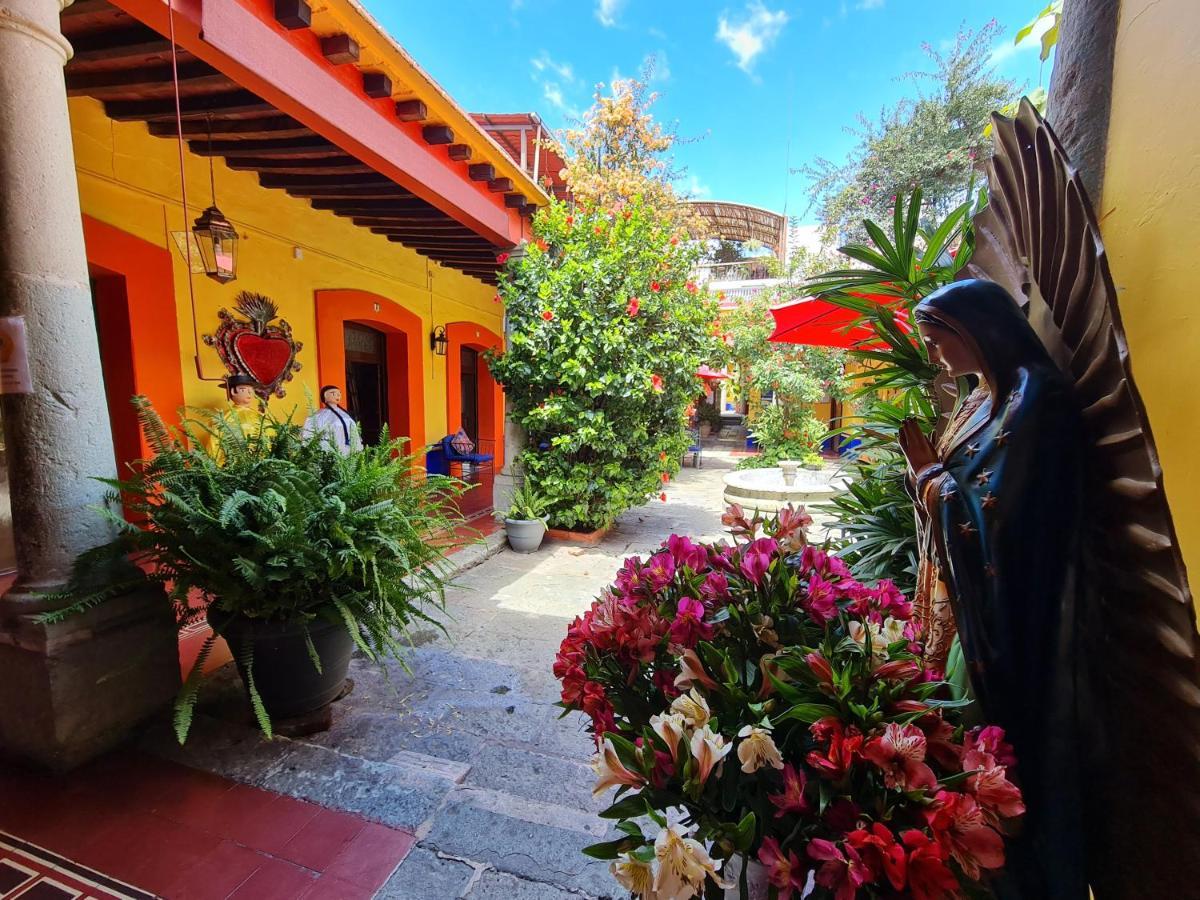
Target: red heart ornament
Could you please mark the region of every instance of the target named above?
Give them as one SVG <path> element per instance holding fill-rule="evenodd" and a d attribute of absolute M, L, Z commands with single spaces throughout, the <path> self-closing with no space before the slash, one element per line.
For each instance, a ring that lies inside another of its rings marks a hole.
<path fill-rule="evenodd" d="M 253 333 L 243 333 L 234 337 L 234 346 L 249 375 L 261 384 L 270 385 L 286 371 L 293 357 L 293 348 L 286 338 L 279 336 L 265 336 Z"/>

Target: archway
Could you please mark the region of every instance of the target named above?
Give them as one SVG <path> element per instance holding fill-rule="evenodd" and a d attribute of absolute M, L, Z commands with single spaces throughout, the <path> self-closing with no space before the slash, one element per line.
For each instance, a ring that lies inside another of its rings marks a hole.
<path fill-rule="evenodd" d="M 407 436 L 410 440 L 407 450 L 415 454 L 424 454 L 426 440 L 424 420 L 423 341 L 424 331 L 420 317 L 385 297 L 361 290 L 320 290 L 315 293 L 317 344 L 317 367 L 320 384 L 333 384 L 345 387 L 347 369 L 346 324 L 362 325 L 383 333 L 385 337 L 387 422 L 391 436 Z"/>
<path fill-rule="evenodd" d="M 475 359 L 474 395 L 477 403 L 475 420 L 482 452 L 495 453 L 494 467 L 497 471 L 504 465 L 504 396 L 502 387 L 491 377 L 483 351 L 503 348 L 501 337 L 484 326 L 470 322 L 456 322 L 446 324 L 447 344 L 447 426 L 450 433 L 456 432 L 464 423 L 463 392 L 463 349 L 473 350 L 479 354 Z"/>

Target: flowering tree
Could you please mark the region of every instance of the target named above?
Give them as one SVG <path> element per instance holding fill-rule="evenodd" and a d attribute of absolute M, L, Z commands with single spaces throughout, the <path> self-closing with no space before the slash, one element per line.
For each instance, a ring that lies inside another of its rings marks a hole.
<path fill-rule="evenodd" d="M 534 241 L 502 270 L 500 293 L 506 305 L 510 334 L 507 351 L 491 360 L 492 373 L 505 388 L 510 418 L 525 429 L 530 440 L 520 460 L 536 491 L 546 499 L 549 521 L 559 527 L 586 529 L 608 526 L 618 514 L 662 490 L 687 447 L 684 429 L 685 410 L 701 390 L 694 372 L 719 352 L 713 326 L 717 309 L 688 278 L 697 250 L 678 239 L 672 226 L 637 197 L 608 206 L 555 204 L 539 212 L 534 221 Z"/>
<path fill-rule="evenodd" d="M 699 544 L 676 534 L 648 559 L 628 558 L 613 584 L 569 629 L 553 668 L 562 685 L 562 706 L 587 713 L 598 749 L 596 794 L 617 787 L 616 802 L 600 815 L 617 821 L 620 838 L 588 848 L 590 855 L 612 860 L 612 873 L 639 898 L 687 900 L 733 882 L 725 862 L 738 856 L 754 858 L 765 867 L 772 898 L 800 900 L 812 875 L 820 898 L 911 896 L 920 900 L 984 895 L 982 882 L 1003 865 L 1005 829 L 1025 811 L 1020 791 L 1007 777 L 1014 755 L 998 727 L 966 729 L 937 672 L 925 668 L 910 603 L 886 580 L 871 588 L 853 579 L 843 561 L 805 543 L 804 530 L 811 518 L 789 507 L 765 523 L 732 506 L 724 519 L 736 541 L 732 544 Z"/>

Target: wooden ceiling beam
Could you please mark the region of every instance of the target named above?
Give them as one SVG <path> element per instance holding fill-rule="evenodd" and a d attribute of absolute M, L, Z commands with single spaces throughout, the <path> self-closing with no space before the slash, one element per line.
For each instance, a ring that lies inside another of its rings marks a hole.
<path fill-rule="evenodd" d="M 204 139 L 198 139 L 188 142 L 191 152 L 200 156 L 223 156 L 232 155 L 268 158 L 316 158 L 328 156 L 345 156 L 345 152 L 323 138 L 314 135 L 310 137 L 279 139 L 214 140 L 210 142 Z"/>
<path fill-rule="evenodd" d="M 469 145 L 461 144 L 451 144 L 448 148 L 448 155 L 451 160 L 458 161 L 466 161 L 470 159 L 472 155 L 472 149 Z"/>
<path fill-rule="evenodd" d="M 364 174 L 372 174 L 374 170 L 355 159 L 348 157 L 302 160 L 272 159 L 228 156 L 225 163 L 229 168 L 240 171 L 273 172 L 271 173 L 301 175 L 307 174 L 328 176 L 333 173 Z"/>
<path fill-rule="evenodd" d="M 70 65 L 77 66 L 101 62 L 142 61 L 146 58 L 170 54 L 171 46 L 169 41 L 145 26 L 139 24 L 134 27 L 107 30 L 93 34 L 83 34 L 70 38 L 74 52 Z"/>
<path fill-rule="evenodd" d="M 275 112 L 274 107 L 248 91 L 240 90 L 232 92 L 180 98 L 181 115 L 188 118 L 211 115 L 215 117 Z M 170 120 L 176 114 L 174 98 L 144 100 L 119 100 L 106 103 L 105 108 L 109 117 L 119 121 L 158 120 Z"/>
<path fill-rule="evenodd" d="M 507 193 L 514 191 L 514 184 L 511 178 L 505 177 L 498 177 L 489 181 L 488 187 L 490 192 L 497 193 Z"/>
<path fill-rule="evenodd" d="M 395 183 L 375 171 L 365 174 L 354 174 L 337 172 L 326 174 L 309 174 L 299 175 L 268 173 L 260 173 L 259 180 L 262 187 L 287 189 L 364 187 L 374 187 L 381 188 L 394 187 Z"/>
<path fill-rule="evenodd" d="M 317 187 L 284 187 L 290 195 L 306 199 L 344 199 L 367 198 L 392 199 L 409 199 L 416 196 L 397 185 L 383 186 L 371 184 L 365 185 L 328 185 Z"/>
<path fill-rule="evenodd" d="M 490 182 L 495 179 L 495 167 L 489 163 L 470 164 L 468 171 L 469 178 L 473 181 L 482 182 Z"/>
<path fill-rule="evenodd" d="M 449 126 L 443 125 L 428 125 L 423 127 L 422 131 L 422 135 L 425 142 L 430 145 L 445 145 L 454 143 L 454 135 L 453 131 Z"/>
<path fill-rule="evenodd" d="M 358 44 L 349 34 L 334 34 L 320 38 L 320 46 L 322 54 L 331 64 L 340 65 L 355 63 L 360 59 L 360 49 Z"/>
<path fill-rule="evenodd" d="M 310 129 L 290 117 L 280 115 L 272 118 L 229 120 L 216 119 L 211 122 L 211 135 L 213 139 L 264 139 L 315 136 Z M 210 124 L 204 119 L 191 119 L 183 122 L 183 137 L 196 139 L 209 137 Z M 177 132 L 175 121 L 148 123 L 150 134 L 161 137 L 175 137 Z"/>
<path fill-rule="evenodd" d="M 410 100 L 400 101 L 395 104 L 395 109 L 396 115 L 399 120 L 409 122 L 426 120 L 428 114 L 427 109 L 424 103 L 419 100 L 414 99 Z"/>
<path fill-rule="evenodd" d="M 383 73 L 377 72 L 363 72 L 362 77 L 363 91 L 369 97 L 378 99 L 391 97 L 393 86 L 390 77 Z"/>
<path fill-rule="evenodd" d="M 173 83 L 173 69 L 168 65 L 94 71 L 75 72 L 68 68 L 65 77 L 68 96 L 89 95 L 109 91 L 168 90 Z M 194 88 L 210 88 L 227 86 L 231 90 L 236 89 L 236 84 L 223 74 L 202 61 L 192 61 L 178 66 L 181 90 L 190 90 Z"/>
<path fill-rule="evenodd" d="M 348 201 L 332 200 L 313 200 L 313 207 L 319 209 L 328 209 L 351 210 L 363 213 L 388 214 L 395 210 L 407 210 L 411 208 L 432 209 L 427 202 L 414 198 L 413 202 L 399 201 L 384 199 L 375 200 L 368 198 L 361 198 Z"/>
<path fill-rule="evenodd" d="M 310 27 L 312 15 L 310 5 L 304 0 L 275 0 L 274 7 L 275 20 L 284 27 L 290 30 Z"/>
<path fill-rule="evenodd" d="M 524 195 L 517 193 L 508 193 L 504 195 L 505 208 L 519 209 L 523 210 L 529 204 Z"/>
<path fill-rule="evenodd" d="M 106 0 L 75 0 L 75 2 L 60 13 L 60 21 L 66 23 L 73 19 L 77 19 L 99 13 L 111 12 L 116 9 Z"/>

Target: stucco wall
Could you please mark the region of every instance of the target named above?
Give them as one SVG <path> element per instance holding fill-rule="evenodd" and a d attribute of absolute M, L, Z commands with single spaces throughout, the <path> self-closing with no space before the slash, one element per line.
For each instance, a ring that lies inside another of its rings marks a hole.
<path fill-rule="evenodd" d="M 1193 0 L 1122 0 L 1116 44 L 1111 111 L 1102 201 L 1098 211 L 1126 326 L 1135 377 L 1149 412 L 1165 475 L 1165 485 L 1194 589 L 1200 576 L 1200 484 L 1196 460 L 1200 438 L 1200 299 L 1200 107 L 1194 91 L 1200 80 L 1200 4 Z"/>
<path fill-rule="evenodd" d="M 314 292 L 323 289 L 361 290 L 386 297 L 420 317 L 424 336 L 436 325 L 462 321 L 476 322 L 497 333 L 502 332 L 502 312 L 491 287 L 431 261 L 329 212 L 312 210 L 307 201 L 260 187 L 254 173 L 230 171 L 219 158 L 215 161 L 217 204 L 241 232 L 237 281 L 223 286 L 202 275 L 193 276 L 199 332 L 203 334 L 216 330 L 218 308 L 231 308 L 236 294 L 243 289 L 263 293 L 275 300 L 304 348 L 299 357 L 304 367 L 288 388 L 288 397 L 271 402 L 277 413 L 305 403 L 305 385 L 315 395 L 319 382 Z M 216 382 L 196 377 L 194 329 L 185 263 L 169 232 L 184 230 L 176 142 L 150 136 L 143 124 L 110 121 L 97 101 L 75 97 L 70 105 L 82 210 L 87 215 L 170 251 L 184 393 L 188 405 L 216 406 L 225 398 Z M 432 441 L 447 432 L 446 359 L 434 356 L 423 338 L 425 434 Z M 211 202 L 207 160 L 189 153 L 185 155 L 190 219 Z M 224 374 L 215 350 L 201 343 L 198 350 L 204 377 L 215 378 Z M 169 293 L 161 302 L 172 303 Z"/>

